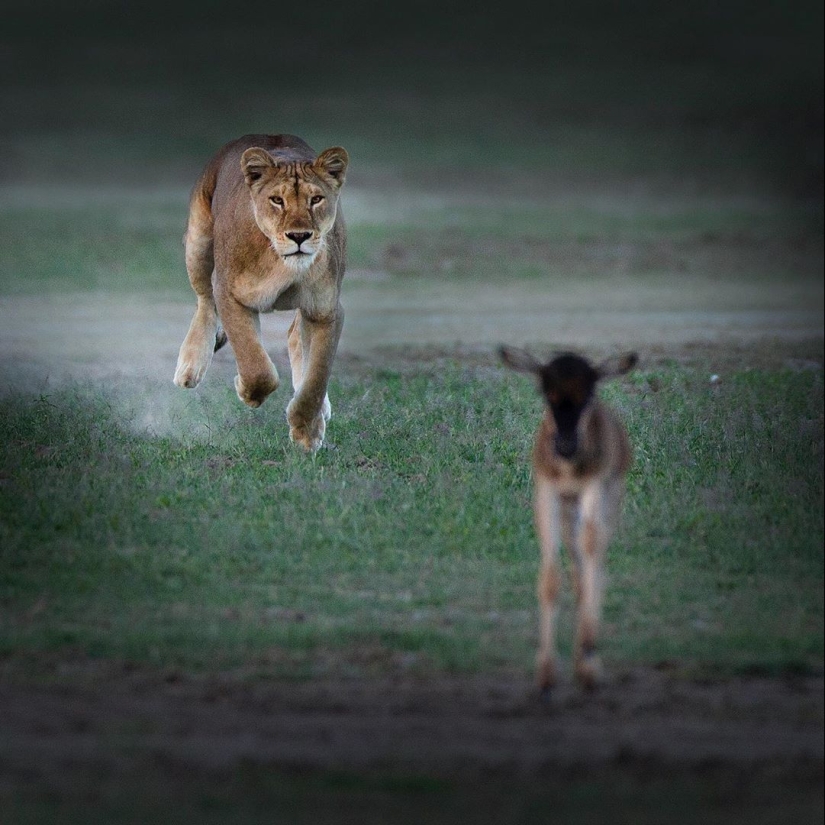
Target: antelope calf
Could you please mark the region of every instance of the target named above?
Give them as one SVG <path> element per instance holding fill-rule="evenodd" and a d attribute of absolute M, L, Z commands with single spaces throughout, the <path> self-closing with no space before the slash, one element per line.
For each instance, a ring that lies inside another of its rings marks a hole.
<path fill-rule="evenodd" d="M 555 633 L 560 585 L 559 545 L 563 542 L 572 557 L 577 611 L 575 649 L 575 674 L 581 685 L 588 689 L 595 686 L 600 676 L 600 662 L 595 650 L 603 589 L 603 571 L 606 548 L 617 524 L 632 452 L 626 431 L 616 415 L 597 398 L 596 385 L 602 379 L 627 373 L 639 360 L 634 352 L 595 366 L 576 354 L 563 353 L 543 365 L 524 350 L 502 347 L 499 354 L 507 367 L 536 376 L 547 407 L 536 434 L 533 452 L 534 514 L 541 555 L 537 590 L 540 609 L 540 645 L 536 660 L 536 678 L 545 699 L 557 678 Z"/>

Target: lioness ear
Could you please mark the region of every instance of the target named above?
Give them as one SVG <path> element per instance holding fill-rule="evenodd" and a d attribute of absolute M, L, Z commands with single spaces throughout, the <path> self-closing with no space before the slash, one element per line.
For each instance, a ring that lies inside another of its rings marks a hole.
<path fill-rule="evenodd" d="M 606 359 L 596 368 L 600 379 L 613 377 L 625 374 L 632 370 L 638 362 L 638 356 L 636 352 L 629 352 L 620 356 Z"/>
<path fill-rule="evenodd" d="M 347 151 L 342 147 L 333 147 L 325 150 L 317 157 L 314 163 L 315 167 L 334 179 L 339 187 L 343 185 L 346 177 L 346 172 L 349 162 L 349 157 Z"/>
<path fill-rule="evenodd" d="M 247 185 L 251 187 L 256 182 L 263 178 L 270 170 L 274 169 L 277 165 L 275 161 L 267 151 L 259 147 L 253 147 L 245 150 L 241 158 L 241 169 Z"/>
<path fill-rule="evenodd" d="M 499 355 L 504 364 L 515 371 L 533 374 L 538 374 L 541 369 L 541 365 L 539 361 L 531 355 L 525 351 L 517 348 L 505 346 L 500 346 L 498 352 Z"/>

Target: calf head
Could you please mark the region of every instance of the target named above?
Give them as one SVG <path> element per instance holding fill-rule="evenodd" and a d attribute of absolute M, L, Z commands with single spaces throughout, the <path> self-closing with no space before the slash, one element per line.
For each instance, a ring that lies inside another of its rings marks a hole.
<path fill-rule="evenodd" d="M 577 354 L 569 352 L 561 353 L 544 365 L 524 350 L 508 347 L 501 347 L 499 353 L 504 363 L 512 369 L 534 375 L 555 423 L 554 449 L 557 455 L 568 460 L 575 456 L 579 447 L 579 434 L 584 429 L 595 394 L 596 386 L 600 380 L 629 372 L 639 360 L 637 354 L 632 352 L 607 360 L 596 366 Z"/>

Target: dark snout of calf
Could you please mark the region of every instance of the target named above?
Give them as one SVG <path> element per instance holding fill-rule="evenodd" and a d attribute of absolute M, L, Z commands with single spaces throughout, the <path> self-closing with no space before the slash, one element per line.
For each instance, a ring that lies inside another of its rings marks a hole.
<path fill-rule="evenodd" d="M 582 359 L 572 355 L 559 357 L 544 367 L 542 375 L 542 389 L 546 405 L 550 411 L 555 425 L 554 450 L 559 457 L 570 460 L 575 456 L 579 448 L 579 430 L 585 412 L 594 397 L 598 374 Z"/>
<path fill-rule="evenodd" d="M 579 427 L 585 406 L 570 399 L 566 398 L 555 403 L 547 399 L 547 403 L 552 415 L 555 424 L 554 447 L 556 454 L 560 457 L 566 459 L 572 459 L 577 453 L 579 446 Z"/>

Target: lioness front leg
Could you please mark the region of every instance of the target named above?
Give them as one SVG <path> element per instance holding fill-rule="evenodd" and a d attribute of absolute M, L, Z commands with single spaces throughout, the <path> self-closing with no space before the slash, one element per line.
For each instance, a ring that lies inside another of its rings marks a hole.
<path fill-rule="evenodd" d="M 271 393 L 277 389 L 279 382 L 277 370 L 262 345 L 260 339 L 260 330 L 258 313 L 241 304 L 231 296 L 223 292 L 218 292 L 218 308 L 223 326 L 234 352 L 238 368 L 238 374 L 235 378 L 235 389 L 240 400 L 254 408 L 259 407 Z"/>
<path fill-rule="evenodd" d="M 195 197 L 190 204 L 190 215 L 185 240 L 186 267 L 191 285 L 197 296 L 197 306 L 187 334 L 180 348 L 174 379 L 176 385 L 185 388 L 193 388 L 200 383 L 211 361 L 216 345 L 216 335 L 218 328 L 218 316 L 211 281 L 214 264 L 211 216 L 209 205 L 205 200 Z"/>
<path fill-rule="evenodd" d="M 194 388 L 200 383 L 210 363 L 215 349 L 218 324 L 218 316 L 215 304 L 211 297 L 198 297 L 198 304 L 187 334 L 180 348 L 174 379 L 176 385 L 183 388 Z"/>
<path fill-rule="evenodd" d="M 296 313 L 296 322 L 300 331 L 300 344 L 301 372 L 298 387 L 287 408 L 287 419 L 289 423 L 291 440 L 311 453 L 317 451 L 323 443 L 327 421 L 330 416 L 330 407 L 327 392 L 328 383 L 344 320 L 343 308 L 339 304 L 335 315 L 330 319 L 312 320 L 304 313 Z M 290 354 L 294 358 L 291 335 Z M 293 372 L 293 383 L 296 377 Z"/>

